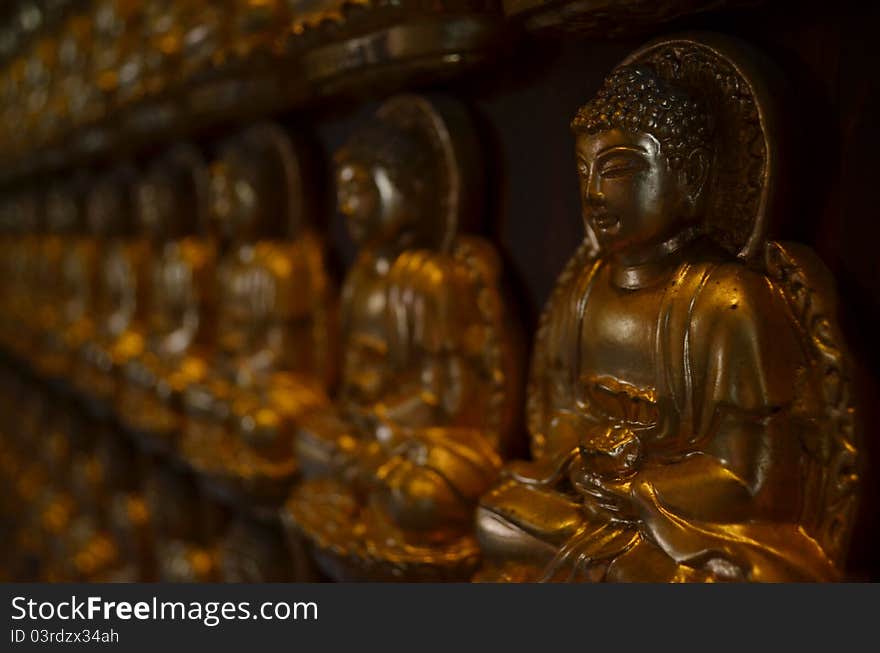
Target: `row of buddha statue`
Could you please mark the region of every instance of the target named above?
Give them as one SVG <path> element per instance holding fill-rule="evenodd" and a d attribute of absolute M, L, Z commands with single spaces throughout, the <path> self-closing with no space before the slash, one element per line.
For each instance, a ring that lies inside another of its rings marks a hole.
<path fill-rule="evenodd" d="M 531 339 L 522 331 L 507 293 L 502 259 L 489 240 L 472 234 L 481 214 L 479 145 L 467 110 L 452 100 L 402 94 L 386 100 L 333 156 L 336 202 L 358 251 L 339 288 L 329 272 L 307 161 L 295 139 L 275 124 L 254 125 L 228 140 L 209 163 L 195 146 L 178 146 L 141 169 L 118 164 L 91 178 L 76 176 L 8 194 L 2 208 L 2 415 L 2 512 L 12 517 L 4 553 L 14 574 L 52 580 L 161 580 L 596 581 L 820 581 L 841 579 L 857 506 L 860 458 L 848 358 L 837 326 L 834 283 L 808 247 L 769 239 L 778 162 L 770 94 L 738 44 L 708 36 L 654 41 L 622 61 L 571 123 L 586 237 L 563 270 Z M 531 460 L 513 460 L 522 431 L 529 435 Z"/>
<path fill-rule="evenodd" d="M 179 102 L 165 97 L 181 86 L 192 85 L 222 67 L 233 68 L 248 58 L 265 56 L 283 46 L 282 31 L 291 27 L 287 2 L 259 0 L 117 0 L 30 2 L 21 3 L 19 20 L 8 25 L 3 42 L 9 46 L 0 71 L 0 97 L 5 127 L 0 134 L 0 145 L 6 156 L 24 156 L 82 135 L 101 123 L 118 120 L 123 112 L 139 103 L 152 102 L 146 120 L 154 130 L 169 119 L 168 112 L 180 112 Z M 84 149 L 99 148 L 107 134 L 94 133 L 84 136 Z"/>
<path fill-rule="evenodd" d="M 130 150 L 133 142 L 153 142 L 205 127 L 207 123 L 263 115 L 279 108 L 297 107 L 335 92 L 335 87 L 360 83 L 354 78 L 375 66 L 383 68 L 380 78 L 394 77 L 393 69 L 400 64 L 404 74 L 462 67 L 496 45 L 502 19 L 500 3 L 447 0 L 431 3 L 409 0 L 91 0 L 14 0 L 13 19 L 0 23 L 0 132 L 1 174 L 12 178 L 67 167 L 100 154 Z M 359 48 L 376 51 L 361 60 L 347 43 L 357 39 Z"/>

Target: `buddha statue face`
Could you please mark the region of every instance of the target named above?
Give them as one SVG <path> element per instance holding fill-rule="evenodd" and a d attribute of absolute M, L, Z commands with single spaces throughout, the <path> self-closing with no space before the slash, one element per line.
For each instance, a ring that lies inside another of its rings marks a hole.
<path fill-rule="evenodd" d="M 387 168 L 380 166 L 369 167 L 363 162 L 352 161 L 342 163 L 337 170 L 336 176 L 338 208 L 345 218 L 350 236 L 357 245 L 367 247 L 395 240 L 408 227 L 408 199 L 397 184 Z"/>
<path fill-rule="evenodd" d="M 234 172 L 227 187 L 230 194 L 230 225 L 234 232 L 243 237 L 258 237 L 265 222 L 267 209 L 266 204 L 266 194 L 257 170 L 251 167 L 240 166 L 233 168 Z"/>
<path fill-rule="evenodd" d="M 205 226 L 202 222 L 203 190 L 203 173 L 202 162 L 197 153 L 186 146 L 181 146 L 179 150 L 172 151 L 166 158 L 156 161 L 145 175 L 141 177 L 135 189 L 134 208 L 140 232 L 155 242 L 178 239 L 192 233 L 201 233 Z"/>
<path fill-rule="evenodd" d="M 222 159 L 213 165 L 211 169 L 210 192 L 211 216 L 215 231 L 222 238 L 228 242 L 247 240 L 256 235 L 259 209 L 259 196 L 252 177 L 230 159 Z"/>
<path fill-rule="evenodd" d="M 284 202 L 287 190 L 283 167 L 275 153 L 242 147 L 233 147 L 210 167 L 210 196 L 211 218 L 216 232 L 228 242 L 244 243 L 265 238 L 279 238 L 289 235 L 288 222 L 288 211 Z"/>
<path fill-rule="evenodd" d="M 580 110 L 572 125 L 575 133 L 576 155 L 585 227 L 593 232 L 605 252 L 619 260 L 640 263 L 662 255 L 681 237 L 692 234 L 700 229 L 702 196 L 710 170 L 710 148 L 708 118 L 700 105 L 680 90 L 672 88 L 645 68 L 625 67 L 615 72 L 605 83 L 597 98 Z"/>
<path fill-rule="evenodd" d="M 430 177 L 423 168 L 427 165 L 425 153 L 426 148 L 410 135 L 383 124 L 373 124 L 368 126 L 335 155 L 336 169 L 335 176 L 338 208 L 346 220 L 351 239 L 361 248 L 384 248 L 390 246 L 413 246 L 417 238 L 418 224 L 429 224 L 432 209 L 429 205 L 425 180 Z"/>

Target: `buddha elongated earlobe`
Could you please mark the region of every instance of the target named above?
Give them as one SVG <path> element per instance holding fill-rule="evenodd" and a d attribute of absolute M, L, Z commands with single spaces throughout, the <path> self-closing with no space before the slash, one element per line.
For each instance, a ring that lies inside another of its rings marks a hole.
<path fill-rule="evenodd" d="M 710 154 L 705 148 L 699 147 L 691 151 L 684 162 L 680 175 L 687 198 L 689 207 L 693 211 L 698 210 L 709 176 L 711 163 Z"/>

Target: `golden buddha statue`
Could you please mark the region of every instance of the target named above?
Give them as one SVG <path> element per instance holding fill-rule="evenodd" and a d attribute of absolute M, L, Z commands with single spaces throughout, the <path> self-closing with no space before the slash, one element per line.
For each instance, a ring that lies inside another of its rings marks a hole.
<path fill-rule="evenodd" d="M 99 281 L 99 243 L 95 234 L 88 233 L 85 216 L 85 180 L 74 180 L 70 185 L 58 190 L 56 209 L 50 210 L 50 220 L 58 223 L 64 234 L 62 258 L 60 265 L 60 278 L 57 282 L 57 300 L 61 303 L 57 323 L 49 332 L 44 348 L 41 372 L 45 378 L 68 383 L 75 374 L 79 354 L 85 344 L 94 335 L 96 326 L 94 312 L 97 308 L 97 296 Z"/>
<path fill-rule="evenodd" d="M 7 572 L 11 580 L 36 578 L 41 572 L 46 542 L 40 537 L 35 506 L 46 485 L 51 479 L 42 458 L 45 450 L 37 446 L 42 432 L 40 423 L 45 404 L 34 379 L 26 373 L 28 363 L 25 355 L 38 349 L 29 329 L 38 322 L 30 321 L 38 304 L 33 285 L 42 248 L 41 238 L 37 232 L 37 197 L 32 191 L 20 190 L 3 196 L 1 213 L 3 226 L 2 243 L 2 295 L 4 299 L 0 314 L 0 389 L 2 395 L 0 411 L 0 463 L 6 476 L 2 487 L 3 535 Z"/>
<path fill-rule="evenodd" d="M 60 317 L 59 284 L 65 239 L 75 225 L 76 207 L 71 206 L 65 190 L 58 187 L 48 189 L 41 199 L 40 251 L 32 290 L 38 297 L 38 311 L 35 316 L 34 337 L 39 342 L 43 342 L 48 332 L 56 326 Z M 43 352 L 35 351 L 35 367 L 40 370 L 39 360 Z"/>
<path fill-rule="evenodd" d="M 150 240 L 135 231 L 133 203 L 134 171 L 126 166 L 122 166 L 96 182 L 88 197 L 87 216 L 91 233 L 101 240 L 98 279 L 95 301 L 96 326 L 90 338 L 82 347 L 75 381 L 77 389 L 92 410 L 100 416 L 106 415 L 115 406 L 126 363 L 142 354 L 145 346 L 146 297 L 148 285 L 147 264 L 150 258 Z"/>
<path fill-rule="evenodd" d="M 91 83 L 99 88 L 103 96 L 105 111 L 114 108 L 118 102 L 127 100 L 125 94 L 119 95 L 120 87 L 141 72 L 133 67 L 132 55 L 141 48 L 142 3 L 138 0 L 97 0 L 91 7 L 94 38 L 94 43 L 91 60 L 92 68 Z"/>
<path fill-rule="evenodd" d="M 306 552 L 300 548 L 292 549 L 286 546 L 283 533 L 277 523 L 263 515 L 251 516 L 244 511 L 238 511 L 225 527 L 223 536 L 219 540 L 217 553 L 220 578 L 223 582 L 240 583 L 269 582 L 307 582 L 316 580 L 314 570 Z"/>
<path fill-rule="evenodd" d="M 85 203 L 86 179 L 74 178 L 49 189 L 45 203 L 46 239 L 43 246 L 43 269 L 40 287 L 46 294 L 42 298 L 40 349 L 34 366 L 42 378 L 51 382 L 63 383 L 73 370 L 74 354 L 93 331 L 90 311 L 96 280 L 97 264 L 95 242 L 85 235 Z"/>
<path fill-rule="evenodd" d="M 190 58 L 211 57 L 204 52 L 217 37 L 210 21 L 228 11 L 223 2 L 207 0 L 147 0 L 142 3 L 138 42 L 130 49 L 127 62 L 123 67 L 125 78 L 119 87 L 119 96 L 124 99 L 128 109 L 123 119 L 125 135 L 130 142 L 149 143 L 159 134 L 172 135 L 189 129 L 193 121 L 199 122 L 199 117 L 190 115 L 189 96 L 199 82 L 190 75 L 193 67 L 200 68 L 204 62 L 198 63 Z"/>
<path fill-rule="evenodd" d="M 28 262 L 28 283 L 25 289 L 30 306 L 26 317 L 27 335 L 30 345 L 24 354 L 28 362 L 37 372 L 41 372 L 47 336 L 57 325 L 62 313 L 59 292 L 66 236 L 70 233 L 75 225 L 75 208 L 67 206 L 66 192 L 56 185 L 48 191 L 34 194 L 34 230 L 30 235 L 27 249 L 32 257 Z"/>
<path fill-rule="evenodd" d="M 587 239 L 565 268 L 546 306 L 536 338 L 526 411 L 535 462 L 510 464 L 498 485 L 481 499 L 476 526 L 484 560 L 479 581 L 811 581 L 838 579 L 854 517 L 858 476 L 853 411 L 846 357 L 835 321 L 835 298 L 828 272 L 805 246 L 766 240 L 777 173 L 773 117 L 767 93 L 740 45 L 709 37 L 660 41 L 637 51 L 610 74 L 596 97 L 579 110 L 572 124 Z"/>
<path fill-rule="evenodd" d="M 31 443 L 29 456 L 36 463 L 21 480 L 20 495 L 27 497 L 28 515 L 19 533 L 25 552 L 38 542 L 37 554 L 40 559 L 39 579 L 50 582 L 76 582 L 118 580 L 150 580 L 151 554 L 146 536 L 147 513 L 137 491 L 138 477 L 135 467 L 135 453 L 128 442 L 106 423 L 89 419 L 78 403 L 65 393 L 48 393 L 45 387 L 32 387 L 20 399 L 22 410 L 21 428 L 26 432 Z M 40 482 L 31 487 L 38 477 Z"/>
<path fill-rule="evenodd" d="M 242 60 L 254 57 L 270 57 L 278 52 L 281 45 L 281 39 L 290 21 L 289 10 L 284 0 L 233 0 L 231 10 L 233 16 L 232 33 L 232 52 L 234 57 Z"/>
<path fill-rule="evenodd" d="M 40 203 L 38 194 L 32 189 L 25 189 L 15 193 L 11 199 L 10 211 L 12 215 L 12 235 L 8 242 L 10 251 L 7 263 L 9 267 L 9 280 L 11 292 L 6 301 L 6 313 L 8 317 L 5 327 L 4 342 L 7 351 L 15 356 L 21 361 L 26 361 L 32 358 L 35 344 L 32 337 L 37 329 L 40 312 L 39 300 L 31 290 L 37 287 L 39 265 L 42 253 L 43 237 L 40 231 Z"/>
<path fill-rule="evenodd" d="M 26 145 L 27 137 L 26 131 L 15 126 L 23 124 L 25 110 L 22 98 L 23 92 L 23 72 L 24 58 L 19 55 L 6 63 L 2 72 L 2 90 L 3 94 L 2 117 L 2 143 L 4 151 L 9 156 L 21 156 Z"/>
<path fill-rule="evenodd" d="M 212 217 L 218 221 L 221 243 L 216 278 L 217 316 L 216 349 L 203 381 L 191 385 L 183 392 L 186 417 L 180 452 L 212 495 L 247 512 L 262 512 L 262 521 L 277 522 L 277 506 L 286 498 L 297 469 L 291 445 L 295 426 L 303 415 L 328 401 L 325 392 L 335 373 L 333 348 L 334 292 L 326 273 L 322 243 L 308 222 L 311 217 L 302 165 L 288 137 L 276 126 L 260 124 L 229 143 L 212 170 Z M 278 526 L 277 546 L 285 546 Z"/>
<path fill-rule="evenodd" d="M 84 207 L 90 234 L 77 238 L 72 228 L 81 210 L 73 191 L 46 202 L 50 224 L 70 224 L 71 238 L 58 244 L 62 252 L 54 279 L 55 294 L 50 302 L 58 313 L 48 334 L 44 370 L 53 380 L 72 373 L 76 391 L 90 414 L 81 416 L 78 406 L 61 396 L 58 410 L 66 414 L 51 422 L 53 431 L 73 444 L 67 480 L 62 481 L 56 500 L 47 504 L 43 515 L 52 539 L 58 541 L 60 566 L 55 569 L 64 578 L 143 580 L 151 577 L 152 561 L 147 535 L 148 514 L 140 489 L 141 454 L 130 444 L 111 419 L 123 383 L 126 364 L 142 354 L 144 347 L 146 264 L 149 259 L 149 242 L 135 235 L 131 202 L 135 174 L 129 167 L 121 167 L 97 181 L 89 191 Z M 60 510 L 70 496 L 76 506 L 72 515 Z M 66 519 L 57 519 L 58 514 L 67 514 Z"/>
<path fill-rule="evenodd" d="M 26 93 L 25 97 L 26 111 L 26 124 L 24 128 L 34 139 L 32 144 L 38 147 L 43 146 L 54 136 L 53 130 L 57 127 L 55 114 L 50 103 L 51 90 L 55 81 L 55 75 L 57 68 L 57 42 L 51 35 L 39 39 L 31 48 L 25 70 Z"/>
<path fill-rule="evenodd" d="M 19 440 L 10 451 L 14 468 L 10 477 L 13 481 L 10 494 L 17 503 L 15 521 L 16 528 L 11 535 L 18 559 L 10 562 L 10 569 L 24 578 L 52 581 L 82 579 L 84 575 L 76 574 L 75 552 L 80 547 L 69 547 L 71 528 L 78 514 L 77 498 L 70 483 L 75 442 L 69 437 L 69 433 L 59 428 L 66 416 L 66 407 L 53 402 L 49 411 L 49 396 L 44 389 L 20 379 L 17 386 L 3 388 L 16 404 L 15 423 Z"/>
<path fill-rule="evenodd" d="M 16 86 L 12 78 L 11 66 L 8 64 L 0 69 L 0 151 L 14 155 L 15 147 L 15 138 L 11 120 L 16 118 L 17 110 L 14 105 L 17 94 Z"/>
<path fill-rule="evenodd" d="M 222 123 L 232 119 L 240 121 L 265 115 L 289 105 L 289 99 L 302 102 L 305 89 L 299 73 L 291 75 L 291 66 L 298 67 L 297 62 L 287 61 L 287 67 L 279 67 L 279 57 L 290 22 L 289 12 L 284 0 L 227 0 L 206 3 L 194 2 L 191 15 L 198 27 L 190 31 L 186 37 L 187 49 L 183 81 L 190 87 L 187 100 L 190 119 L 202 123 Z"/>
<path fill-rule="evenodd" d="M 82 216 L 81 180 L 75 179 L 52 187 L 41 203 L 42 226 L 26 241 L 32 260 L 24 268 L 19 294 L 31 296 L 25 305 L 27 320 L 18 322 L 18 329 L 26 334 L 30 347 L 20 349 L 32 372 L 42 375 L 41 383 L 26 377 L 18 402 L 21 415 L 16 424 L 27 445 L 19 453 L 31 461 L 18 477 L 17 494 L 30 508 L 17 535 L 23 549 L 41 560 L 38 577 L 48 580 L 98 580 L 116 578 L 142 579 L 144 551 L 136 530 L 144 525 L 144 511 L 139 509 L 130 453 L 120 452 L 119 433 L 83 418 L 61 382 L 78 361 L 79 347 L 91 332 L 89 314 L 95 278 L 94 243 L 77 234 Z M 124 499 L 125 521 L 113 514 L 122 503 L 116 499 Z M 124 571 L 120 553 L 133 553 L 124 558 L 135 563 Z M 125 535 L 117 530 L 117 526 L 125 527 Z M 21 205 L 34 209 L 30 201 Z"/>
<path fill-rule="evenodd" d="M 60 119 L 59 132 L 64 132 L 93 122 L 100 117 L 102 109 L 102 101 L 97 85 L 90 83 L 89 75 L 91 64 L 91 45 L 96 30 L 90 15 L 74 12 L 65 22 L 60 31 L 58 51 L 58 73 L 54 99 Z"/>
<path fill-rule="evenodd" d="M 181 426 L 182 410 L 182 394 L 186 387 L 202 380 L 208 368 L 215 327 L 213 323 L 214 281 L 216 246 L 207 233 L 208 191 L 208 171 L 200 154 L 191 146 L 181 145 L 158 160 L 142 178 L 136 190 L 136 210 L 142 231 L 151 238 L 156 255 L 150 266 L 149 313 L 146 328 L 146 345 L 142 355 L 131 359 L 125 369 L 126 380 L 118 406 L 118 414 L 124 425 L 150 447 L 168 451 L 173 450 Z"/>
<path fill-rule="evenodd" d="M 191 515 L 212 508 L 201 497 L 194 480 L 181 469 L 162 469 L 174 465 L 173 459 L 182 428 L 184 391 L 204 379 L 212 352 L 214 326 L 213 317 L 216 246 L 207 235 L 208 173 L 201 156 L 194 148 L 183 144 L 155 162 L 136 186 L 135 209 L 142 232 L 150 239 L 155 256 L 148 269 L 149 287 L 145 294 L 150 309 L 144 332 L 145 349 L 126 363 L 116 413 L 126 429 L 147 450 L 165 456 L 139 465 L 145 482 L 143 494 L 122 495 L 116 515 L 120 517 L 116 530 L 135 552 L 145 550 L 144 540 L 154 547 L 152 563 L 159 578 L 170 581 L 216 581 L 216 562 L 211 540 L 206 533 L 193 528 Z M 148 535 L 132 534 L 131 520 L 125 518 L 124 505 L 133 505 L 151 518 Z"/>
<path fill-rule="evenodd" d="M 15 296 L 17 292 L 13 254 L 17 243 L 17 225 L 14 198 L 11 194 L 4 194 L 0 199 L 0 291 L 6 299 L 0 309 L 0 348 L 6 349 L 8 336 L 13 330 L 13 316 Z"/>
<path fill-rule="evenodd" d="M 175 9 L 180 14 L 180 21 L 184 28 L 182 43 L 182 55 L 178 69 L 173 81 L 177 84 L 196 83 L 207 74 L 222 59 L 222 47 L 226 40 L 231 20 L 228 3 L 214 0 L 187 0 L 183 6 Z"/>
<path fill-rule="evenodd" d="M 179 19 L 180 3 L 173 0 L 143 0 L 139 13 L 133 15 L 134 19 L 133 27 L 129 27 L 132 41 L 120 70 L 119 96 L 126 104 L 141 101 L 146 97 L 163 90 L 169 66 L 173 66 L 182 48 L 182 31 L 184 27 Z"/>
<path fill-rule="evenodd" d="M 216 582 L 220 580 L 220 558 L 218 547 L 225 519 L 221 507 L 206 498 L 191 475 L 166 461 L 166 464 L 157 464 L 150 467 L 146 473 L 144 488 L 146 502 L 151 518 L 150 527 L 155 550 L 156 571 L 158 579 L 163 582 Z"/>
<path fill-rule="evenodd" d="M 92 517 L 118 553 L 118 561 L 104 573 L 109 580 L 129 582 L 151 581 L 155 578 L 155 550 L 151 520 L 155 517 L 150 511 L 143 485 L 146 474 L 155 462 L 143 454 L 133 441 L 112 423 L 90 423 L 86 426 L 94 431 L 94 440 L 88 463 L 94 470 L 98 497 L 91 511 Z"/>
<path fill-rule="evenodd" d="M 477 498 L 493 483 L 511 441 L 519 381 L 518 335 L 501 294 L 500 261 L 490 244 L 478 238 L 459 235 L 460 222 L 479 217 L 477 180 L 474 141 L 465 115 L 453 105 L 440 105 L 412 95 L 389 100 L 335 157 L 338 205 L 360 250 L 344 285 L 341 312 L 343 355 L 342 383 L 335 404 L 303 420 L 295 446 L 305 480 L 295 488 L 282 515 L 293 538 L 305 536 L 324 572 L 339 579 L 467 579 L 477 565 L 478 550 L 471 531 Z"/>

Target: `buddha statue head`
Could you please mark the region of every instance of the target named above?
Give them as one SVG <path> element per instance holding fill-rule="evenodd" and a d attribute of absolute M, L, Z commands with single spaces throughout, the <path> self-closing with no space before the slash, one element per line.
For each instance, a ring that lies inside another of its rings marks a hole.
<path fill-rule="evenodd" d="M 71 237 L 80 236 L 82 227 L 82 177 L 52 183 L 46 193 L 42 209 L 45 232 L 51 237 L 46 241 L 41 275 L 44 291 L 51 294 L 47 301 L 52 307 L 47 310 L 62 311 L 61 303 L 70 302 L 65 310 L 79 311 L 71 304 L 79 304 L 82 295 L 78 286 L 81 281 L 81 275 L 71 273 L 71 261 L 68 257 L 73 254 Z"/>
<path fill-rule="evenodd" d="M 81 124 L 93 107 L 95 90 L 87 82 L 90 51 L 89 47 L 92 36 L 92 24 L 87 15 L 72 14 L 63 25 L 59 39 L 58 60 L 58 71 L 59 79 L 57 100 L 61 105 L 60 110 L 64 119 L 75 124 Z"/>
<path fill-rule="evenodd" d="M 45 217 L 46 225 L 49 231 L 56 234 L 66 234 L 77 233 L 82 227 L 82 192 L 83 180 L 79 179 L 52 185 L 47 192 L 45 203 Z"/>
<path fill-rule="evenodd" d="M 229 242 L 244 243 L 262 239 L 279 239 L 299 236 L 305 225 L 307 213 L 300 168 L 290 138 L 276 125 L 262 124 L 251 128 L 228 143 L 210 169 L 210 202 L 211 218 L 219 235 Z"/>
<path fill-rule="evenodd" d="M 169 237 L 175 225 L 174 216 L 174 204 L 176 200 L 173 181 L 163 168 L 156 166 L 151 169 L 137 182 L 135 190 L 135 209 L 140 230 L 154 241 L 162 241 Z"/>
<path fill-rule="evenodd" d="M 142 270 L 137 257 L 128 247 L 138 243 L 136 229 L 134 192 L 137 176 L 133 167 L 122 165 L 100 177 L 90 191 L 87 199 L 86 218 L 90 236 L 99 240 L 101 250 L 96 295 L 96 306 L 102 328 L 110 338 L 117 338 L 130 327 L 138 309 L 138 295 L 143 289 L 138 278 Z"/>
<path fill-rule="evenodd" d="M 45 207 L 45 218 L 49 232 L 57 235 L 63 244 L 64 252 L 61 257 L 60 280 L 56 289 L 60 301 L 64 303 L 65 319 L 69 325 L 87 316 L 93 280 L 93 260 L 90 254 L 92 248 L 79 246 L 86 231 L 86 198 L 90 183 L 89 177 L 84 174 L 52 184 L 47 193 Z"/>
<path fill-rule="evenodd" d="M 769 82 L 783 83 L 765 71 L 770 68 L 758 53 L 713 35 L 698 49 L 687 38 L 659 41 L 630 54 L 608 77 L 595 97 L 580 109 L 572 123 L 587 235 L 607 254 L 626 263 L 641 263 L 673 250 L 699 233 L 730 255 L 746 261 L 762 255 L 773 217 L 785 208 L 784 185 L 779 183 L 782 156 L 769 135 L 785 131 Z M 725 60 L 725 53 L 739 48 L 744 53 L 735 67 Z"/>
<path fill-rule="evenodd" d="M 156 242 L 179 238 L 192 233 L 202 233 L 205 228 L 207 181 L 206 171 L 201 156 L 192 146 L 183 145 L 174 149 L 166 156 L 155 162 L 137 184 L 135 195 L 135 209 L 141 232 Z"/>
<path fill-rule="evenodd" d="M 618 68 L 607 78 L 597 96 L 579 110 L 572 123 L 576 144 L 576 153 L 585 228 L 593 233 L 603 251 L 620 260 L 640 263 L 662 255 L 677 243 L 700 232 L 703 227 L 704 200 L 714 155 L 713 122 L 704 103 L 645 65 L 626 65 Z"/>
<path fill-rule="evenodd" d="M 133 233 L 134 220 L 133 189 L 136 177 L 133 168 L 127 165 L 122 165 L 97 179 L 87 197 L 86 218 L 89 231 L 93 236 L 109 239 L 130 237 Z"/>
<path fill-rule="evenodd" d="M 337 196 L 338 208 L 345 218 L 350 236 L 357 245 L 369 248 L 398 242 L 403 246 L 417 241 L 417 227 L 419 218 L 427 213 L 430 197 L 428 149 L 418 142 L 418 138 L 384 122 L 376 121 L 358 132 L 335 156 Z"/>
<path fill-rule="evenodd" d="M 231 48 L 235 56 L 244 58 L 264 50 L 270 50 L 274 45 L 278 37 L 279 26 L 288 24 L 289 19 L 286 4 L 280 0 L 236 0 L 230 10 L 232 23 L 231 30 L 233 37 L 231 41 Z"/>
<path fill-rule="evenodd" d="M 448 249 L 461 222 L 480 214 L 473 204 L 479 196 L 478 171 L 460 170 L 477 159 L 476 154 L 465 156 L 458 150 L 471 144 L 470 123 L 455 113 L 455 107 L 429 102 L 424 98 L 403 95 L 391 99 L 381 106 L 371 121 L 366 122 L 334 156 L 337 207 L 345 218 L 350 235 L 360 248 L 398 252 L 408 248 Z"/>

